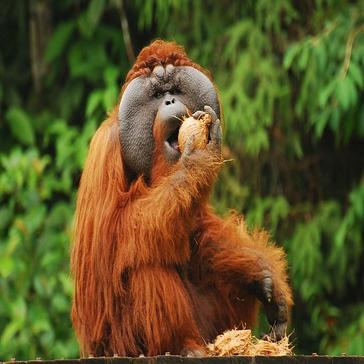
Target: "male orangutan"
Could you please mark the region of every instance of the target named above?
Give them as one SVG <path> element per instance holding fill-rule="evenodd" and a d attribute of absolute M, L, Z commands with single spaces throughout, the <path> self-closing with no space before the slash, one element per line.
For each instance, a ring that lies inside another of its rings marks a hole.
<path fill-rule="evenodd" d="M 182 47 L 175 43 L 158 40 L 142 50 L 128 75 L 115 108 L 93 137 L 81 180 L 76 211 L 74 241 L 71 261 L 75 284 L 72 318 L 83 354 L 136 356 L 142 353 L 149 356 L 166 353 L 189 355 L 203 355 L 205 344 L 224 331 L 239 326 L 252 327 L 256 319 L 259 301 L 263 304 L 273 334 L 277 340 L 285 334 L 289 308 L 292 303 L 290 291 L 287 281 L 285 256 L 281 249 L 269 243 L 267 234 L 263 232 L 248 233 L 242 220 L 235 216 L 225 220 L 215 215 L 207 200 L 222 163 L 220 118 L 221 112 L 217 91 L 205 70 L 188 58 Z M 182 116 L 188 113 L 198 117 L 207 112 L 212 118 L 208 143 L 202 149 L 194 149 L 192 135 L 183 151 L 179 150 L 177 138 Z"/>

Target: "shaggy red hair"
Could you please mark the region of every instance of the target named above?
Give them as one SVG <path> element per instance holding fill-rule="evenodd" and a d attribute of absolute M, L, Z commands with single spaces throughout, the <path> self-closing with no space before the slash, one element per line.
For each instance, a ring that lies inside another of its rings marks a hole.
<path fill-rule="evenodd" d="M 250 326 L 254 324 L 259 302 L 245 289 L 253 282 L 262 278 L 262 270 L 269 269 L 274 283 L 274 300 L 292 302 L 286 274 L 286 263 L 283 251 L 270 243 L 267 234 L 262 232 L 248 233 L 242 220 L 234 216 L 226 220 L 216 217 L 208 203 L 208 196 L 221 164 L 215 157 L 204 158 L 204 166 L 192 160 L 186 169 L 179 163 L 169 169 L 162 161 L 158 138 L 158 130 L 153 130 L 156 141 L 151 183 L 147 185 L 142 177 L 130 182 L 125 171 L 121 152 L 117 106 L 97 131 L 92 140 L 81 179 L 77 202 L 71 264 L 75 285 L 72 318 L 83 354 L 135 356 L 140 354 L 151 355 L 163 354 L 167 351 L 179 354 L 182 349 L 202 349 L 205 340 L 210 340 L 223 331 L 241 323 Z M 126 79 L 123 90 L 132 79 L 150 73 L 157 64 L 188 65 L 207 73 L 187 57 L 183 49 L 175 43 L 158 40 L 142 50 Z"/>

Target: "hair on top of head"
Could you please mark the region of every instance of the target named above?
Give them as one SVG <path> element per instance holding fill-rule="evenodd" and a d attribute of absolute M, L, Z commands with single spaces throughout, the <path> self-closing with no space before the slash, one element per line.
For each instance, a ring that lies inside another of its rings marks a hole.
<path fill-rule="evenodd" d="M 211 79 L 209 72 L 199 65 L 193 62 L 187 55 L 183 47 L 174 41 L 169 41 L 169 42 L 159 39 L 157 39 L 148 46 L 142 49 L 137 58 L 134 65 L 128 73 L 125 82 L 128 83 L 135 78 L 142 76 L 146 76 L 150 74 L 156 66 L 160 65 L 165 66 L 169 64 L 176 66 L 190 66 L 199 70 Z"/>

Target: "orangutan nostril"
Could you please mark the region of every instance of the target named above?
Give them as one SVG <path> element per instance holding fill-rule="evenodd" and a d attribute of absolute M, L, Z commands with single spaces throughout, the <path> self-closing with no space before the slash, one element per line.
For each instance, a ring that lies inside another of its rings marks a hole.
<path fill-rule="evenodd" d="M 169 99 L 166 99 L 165 101 L 165 105 L 167 105 L 167 106 L 175 103 L 175 98 L 173 97 Z"/>

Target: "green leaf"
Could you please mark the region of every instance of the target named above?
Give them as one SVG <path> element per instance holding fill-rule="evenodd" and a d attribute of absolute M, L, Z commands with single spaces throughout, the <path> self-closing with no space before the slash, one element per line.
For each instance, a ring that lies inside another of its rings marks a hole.
<path fill-rule="evenodd" d="M 73 281 L 70 276 L 70 275 L 65 273 L 61 273 L 59 276 L 62 286 L 63 289 L 66 294 L 71 295 L 71 294 L 73 290 Z"/>
<path fill-rule="evenodd" d="M 322 108 L 325 107 L 329 98 L 333 93 L 337 84 L 337 80 L 335 79 L 334 79 L 326 85 L 326 86 L 319 90 L 318 102 L 320 107 Z"/>
<path fill-rule="evenodd" d="M 28 114 L 24 112 L 25 111 L 18 107 L 11 107 L 6 114 L 6 118 L 10 127 L 10 129 L 14 137 L 20 142 L 26 145 L 34 144 L 35 138 L 31 120 Z"/>
<path fill-rule="evenodd" d="M 47 212 L 46 207 L 45 205 L 35 205 L 33 208 L 29 209 L 25 219 L 25 224 L 29 233 L 33 233 L 38 229 L 39 229 L 44 222 L 45 217 Z"/>
<path fill-rule="evenodd" d="M 66 295 L 64 295 L 60 293 L 57 293 L 53 296 L 52 301 L 52 305 L 58 313 L 59 312 L 68 312 L 70 303 L 69 302 L 65 296 Z"/>
<path fill-rule="evenodd" d="M 72 214 L 72 210 L 70 206 L 62 202 L 57 202 L 59 203 L 55 204 L 48 215 L 47 220 L 47 226 L 53 228 L 57 227 L 61 228 L 64 226 L 65 222 L 68 222 Z"/>
<path fill-rule="evenodd" d="M 118 76 L 119 76 L 119 72 L 118 68 L 114 67 L 108 67 L 104 72 L 104 77 L 105 83 L 109 86 L 115 86 Z"/>
<path fill-rule="evenodd" d="M 289 69 L 291 66 L 293 62 L 293 61 L 297 56 L 301 50 L 302 49 L 301 45 L 297 44 L 290 46 L 286 52 L 285 56 L 284 57 L 283 65 L 285 69 Z"/>
<path fill-rule="evenodd" d="M 53 34 L 48 44 L 45 54 L 44 59 L 48 64 L 56 59 L 64 52 L 66 45 L 70 38 L 75 28 L 75 24 L 72 20 L 59 25 Z"/>
<path fill-rule="evenodd" d="M 11 321 L 5 328 L 2 332 L 0 342 L 2 346 L 4 346 L 8 344 L 14 337 L 21 328 L 22 326 L 21 322 L 17 321 Z"/>
<path fill-rule="evenodd" d="M 14 261 L 12 257 L 10 256 L 3 256 L 1 257 L 0 272 L 0 277 L 7 279 L 13 271 L 14 267 Z"/>
<path fill-rule="evenodd" d="M 357 94 L 353 83 L 349 77 L 348 76 L 343 79 L 340 79 L 337 83 L 337 87 L 335 91 L 336 96 L 339 103 L 342 107 L 346 111 L 355 101 Z"/>
<path fill-rule="evenodd" d="M 314 54 L 319 72 L 325 72 L 325 68 L 327 67 L 327 58 L 328 56 L 326 47 L 321 43 L 319 43 L 313 48 Z"/>
<path fill-rule="evenodd" d="M 329 120 L 330 126 L 333 131 L 337 133 L 339 129 L 340 123 L 340 115 L 341 115 L 338 108 L 336 108 L 338 107 L 334 108 L 331 114 L 331 116 Z M 348 122 L 347 120 L 346 122 Z"/>
<path fill-rule="evenodd" d="M 49 331 L 51 328 L 51 326 L 49 318 L 49 311 L 45 310 L 42 306 L 36 303 L 34 303 L 30 306 L 29 311 L 29 319 L 31 322 L 32 331 L 34 334 L 38 334 L 44 331 Z"/>
<path fill-rule="evenodd" d="M 12 208 L 3 206 L 5 207 L 0 208 L 0 231 L 6 227 L 9 223 L 13 215 L 13 211 Z"/>
<path fill-rule="evenodd" d="M 92 92 L 88 98 L 87 102 L 86 111 L 86 116 L 89 117 L 93 114 L 97 107 L 102 103 L 103 99 L 103 92 L 100 90 L 96 90 Z"/>
<path fill-rule="evenodd" d="M 105 0 L 93 0 L 89 2 L 89 5 L 85 13 L 81 14 L 81 15 L 78 19 L 78 24 L 81 34 L 87 38 L 91 37 L 99 22 L 104 10 L 105 4 Z"/>
<path fill-rule="evenodd" d="M 25 322 L 27 310 L 27 307 L 24 298 L 23 298 L 19 295 L 15 301 L 13 302 L 12 309 L 12 316 L 17 322 L 21 323 L 21 325 Z"/>
<path fill-rule="evenodd" d="M 328 122 L 329 117 L 329 113 L 328 110 L 324 110 L 323 112 L 318 115 L 314 122 L 314 126 L 315 134 L 316 138 L 321 138 L 323 132 Z"/>
<path fill-rule="evenodd" d="M 356 82 L 359 87 L 363 87 L 364 79 L 364 75 L 363 77 L 364 70 L 361 70 L 359 66 L 356 63 L 352 62 L 350 64 L 349 70 L 349 74 L 354 81 Z"/>
<path fill-rule="evenodd" d="M 87 11 L 87 14 L 90 25 L 93 29 L 97 26 L 104 10 L 105 4 L 105 0 L 92 0 Z"/>
<path fill-rule="evenodd" d="M 105 110 L 105 111 L 109 111 L 114 105 L 116 101 L 117 97 L 118 89 L 114 86 L 106 89 L 103 96 L 103 102 Z"/>
<path fill-rule="evenodd" d="M 357 125 L 357 129 L 358 131 L 359 137 L 364 138 L 364 104 L 363 104 L 360 109 L 359 114 Z"/>
<path fill-rule="evenodd" d="M 304 71 L 307 66 L 309 59 L 310 53 L 310 49 L 308 45 L 306 44 L 303 48 L 299 58 L 298 59 L 297 64 L 299 69 Z"/>

